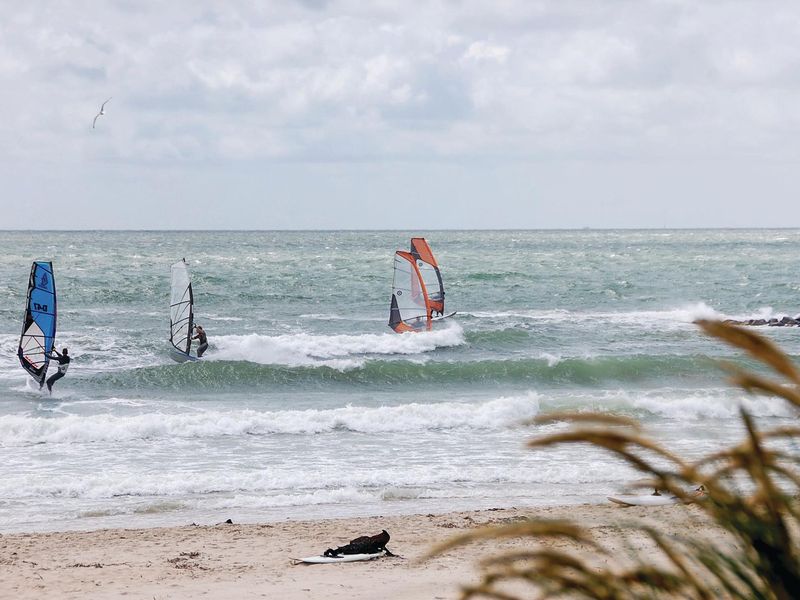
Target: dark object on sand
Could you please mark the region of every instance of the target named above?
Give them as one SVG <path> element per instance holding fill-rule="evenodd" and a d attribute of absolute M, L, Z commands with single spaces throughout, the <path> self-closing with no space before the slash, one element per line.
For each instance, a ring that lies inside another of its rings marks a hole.
<path fill-rule="evenodd" d="M 391 537 L 385 529 L 381 533 L 373 536 L 362 536 L 350 541 L 349 544 L 334 549 L 328 548 L 322 556 L 333 557 L 344 555 L 361 554 L 373 554 L 384 551 L 389 556 L 395 556 L 385 547 Z"/>

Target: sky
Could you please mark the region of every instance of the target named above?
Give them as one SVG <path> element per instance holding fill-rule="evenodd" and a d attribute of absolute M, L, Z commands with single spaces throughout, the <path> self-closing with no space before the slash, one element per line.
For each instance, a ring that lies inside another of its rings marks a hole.
<path fill-rule="evenodd" d="M 107 0 L 103 2 L 28 0 L 2 12 L 0 37 L 0 229 L 362 229 L 800 227 L 800 3 L 791 1 L 577 0 L 445 0 L 426 2 L 336 0 L 188 1 Z M 92 120 L 107 97 L 111 99 L 93 130 Z"/>

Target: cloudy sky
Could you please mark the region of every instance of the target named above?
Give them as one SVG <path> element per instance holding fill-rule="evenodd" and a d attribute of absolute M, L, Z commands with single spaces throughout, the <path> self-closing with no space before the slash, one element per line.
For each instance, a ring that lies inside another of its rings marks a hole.
<path fill-rule="evenodd" d="M 57 2 L 30 0 L 2 13 L 0 36 L 0 228 L 214 228 L 251 229 L 691 227 L 800 226 L 800 2 L 697 0 L 626 1 L 446 0 L 423 2 L 379 0 L 158 1 L 126 0 Z M 94 130 L 91 122 L 103 100 L 112 97 Z"/>

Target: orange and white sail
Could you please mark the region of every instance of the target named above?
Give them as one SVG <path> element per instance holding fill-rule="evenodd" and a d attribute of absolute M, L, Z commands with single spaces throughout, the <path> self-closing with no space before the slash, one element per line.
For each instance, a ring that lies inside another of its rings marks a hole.
<path fill-rule="evenodd" d="M 438 264 L 425 238 L 412 238 L 410 252 L 397 251 L 395 255 L 392 297 L 391 301 L 389 326 L 397 332 L 430 330 L 434 314 L 443 317 L 445 294 L 442 279 Z"/>
<path fill-rule="evenodd" d="M 396 251 L 394 261 L 394 270 L 389 325 L 397 333 L 431 330 L 432 311 L 426 287 L 415 258 L 411 253 L 403 251 Z"/>
<path fill-rule="evenodd" d="M 442 277 L 439 268 L 438 264 L 427 242 L 424 238 L 411 238 L 411 254 L 416 261 L 417 267 L 425 286 L 428 296 L 428 303 L 432 311 L 440 316 L 444 315 L 444 307 L 445 295 Z"/>

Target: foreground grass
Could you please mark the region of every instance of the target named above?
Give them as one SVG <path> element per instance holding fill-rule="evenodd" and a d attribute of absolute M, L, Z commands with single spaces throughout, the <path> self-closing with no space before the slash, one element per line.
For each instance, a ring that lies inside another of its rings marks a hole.
<path fill-rule="evenodd" d="M 645 484 L 697 505 L 702 514 L 728 533 L 731 543 L 720 545 L 707 540 L 664 535 L 652 526 L 628 525 L 628 532 L 646 536 L 657 551 L 644 556 L 615 556 L 614 551 L 593 538 L 589 531 L 570 521 L 534 520 L 478 530 L 452 539 L 432 551 L 432 555 L 479 540 L 522 539 L 524 548 L 483 559 L 480 583 L 463 588 L 462 598 L 492 598 L 504 600 L 565 597 L 624 600 L 636 598 L 739 599 L 787 600 L 800 597 L 800 568 L 797 537 L 799 518 L 796 497 L 800 491 L 800 478 L 796 470 L 800 457 L 794 443 L 800 432 L 798 426 L 759 431 L 751 415 L 742 407 L 740 411 L 746 437 L 738 444 L 692 462 L 676 455 L 645 435 L 634 420 L 599 414 L 550 414 L 534 421 L 570 420 L 574 424 L 570 430 L 530 440 L 529 447 L 538 449 L 560 444 L 590 444 L 608 450 L 648 477 Z M 733 383 L 747 391 L 777 396 L 800 409 L 800 374 L 790 359 L 770 341 L 750 330 L 717 321 L 698 321 L 704 332 L 740 349 L 770 369 L 777 378 L 764 377 L 728 364 L 723 364 Z M 584 552 L 567 552 L 539 542 L 555 539 L 572 541 Z M 702 485 L 707 493 L 702 499 L 695 498 L 693 490 Z"/>

